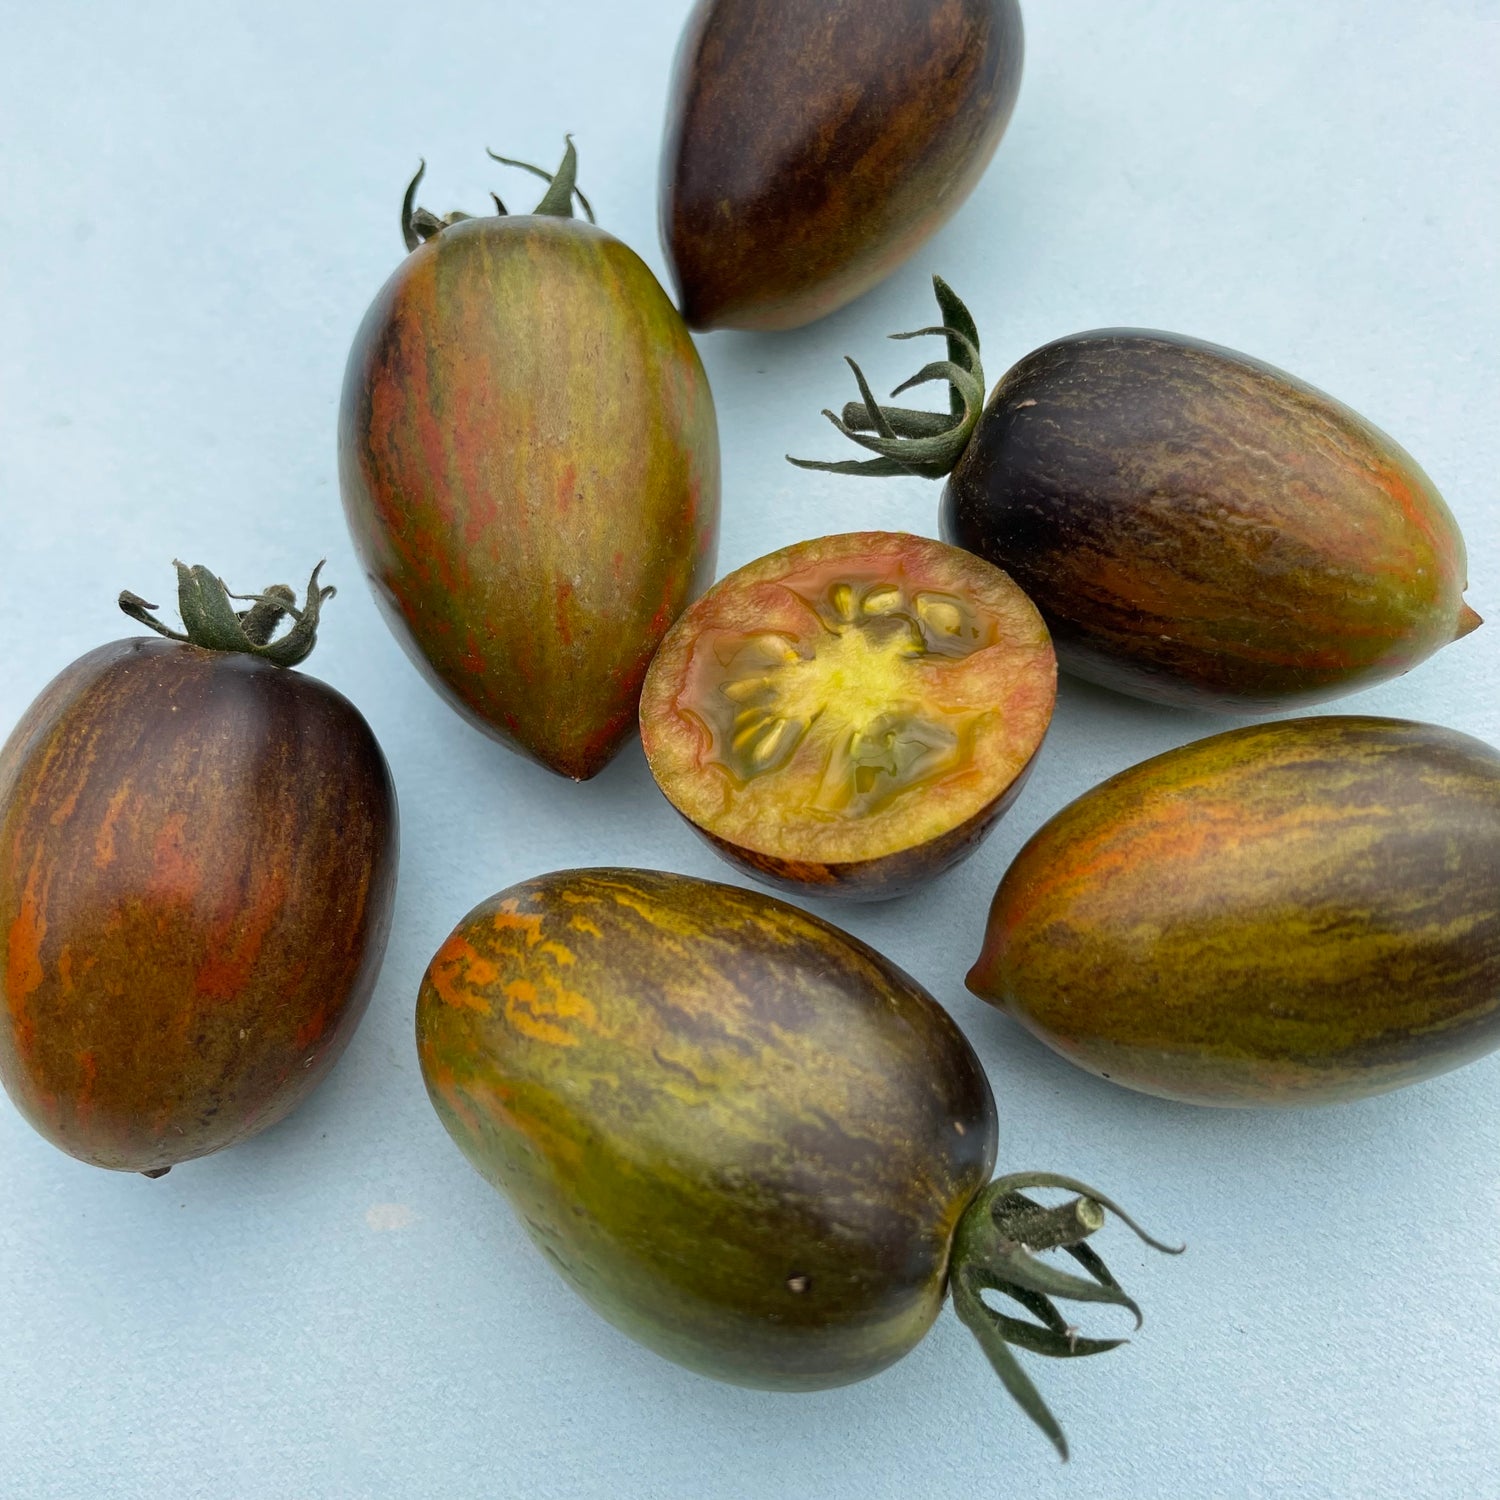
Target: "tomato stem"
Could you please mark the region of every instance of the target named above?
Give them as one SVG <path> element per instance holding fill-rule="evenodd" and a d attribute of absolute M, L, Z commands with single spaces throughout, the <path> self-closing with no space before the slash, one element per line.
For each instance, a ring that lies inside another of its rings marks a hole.
<path fill-rule="evenodd" d="M 929 363 L 890 393 L 893 397 L 922 384 L 946 380 L 950 388 L 948 414 L 878 404 L 858 363 L 848 357 L 862 400 L 845 404 L 841 415 L 825 409 L 823 414 L 846 438 L 879 456 L 871 460 L 817 461 L 787 458 L 800 468 L 836 473 L 878 476 L 916 475 L 935 479 L 948 475 L 962 456 L 984 407 L 985 386 L 976 325 L 966 306 L 940 277 L 934 276 L 932 283 L 942 317 L 942 324 L 889 336 L 901 340 L 937 335 L 947 339 L 948 359 Z"/>
<path fill-rule="evenodd" d="M 495 161 L 524 170 L 550 183 L 549 191 L 532 213 L 572 218 L 572 201 L 575 196 L 590 222 L 597 223 L 589 200 L 576 185 L 577 156 L 571 135 L 567 135 L 565 153 L 557 174 L 550 173 L 530 163 L 501 156 L 486 147 L 487 154 Z"/>
<path fill-rule="evenodd" d="M 1054 1297 L 1127 1307 L 1140 1327 L 1141 1315 L 1137 1304 L 1121 1288 L 1101 1258 L 1083 1242 L 1104 1224 L 1107 1208 L 1148 1245 L 1169 1254 L 1180 1253 L 1183 1247 L 1171 1247 L 1151 1237 L 1112 1201 L 1074 1179 L 1047 1173 L 1022 1173 L 996 1179 L 974 1199 L 959 1222 L 949 1271 L 955 1311 L 974 1335 L 1006 1389 L 1067 1460 L 1069 1447 L 1062 1429 L 1012 1351 L 1013 1346 L 1051 1357 L 1076 1357 L 1106 1352 L 1125 1340 L 1083 1338 L 1056 1307 Z M 1042 1206 L 1019 1190 L 1028 1187 L 1056 1187 L 1080 1195 L 1057 1207 Z M 1076 1276 L 1038 1258 L 1037 1252 L 1063 1249 L 1088 1272 L 1088 1278 Z M 997 1292 L 1020 1304 L 1036 1321 L 1003 1315 L 984 1300 L 985 1291 Z"/>
<path fill-rule="evenodd" d="M 541 201 L 531 212 L 535 215 L 572 218 L 575 197 L 591 224 L 597 222 L 589 200 L 576 185 L 577 156 L 572 137 L 568 134 L 563 159 L 555 174 L 525 161 L 504 157 L 486 147 L 486 153 L 492 160 L 521 169 L 546 181 L 549 186 Z M 403 240 L 409 252 L 452 225 L 475 217 L 457 209 L 441 218 L 415 205 L 415 195 L 425 173 L 425 158 L 404 193 L 401 214 Z M 500 198 L 491 192 L 497 216 L 507 216 L 508 211 Z"/>
<path fill-rule="evenodd" d="M 128 616 L 167 638 L 211 650 L 247 653 L 286 669 L 302 662 L 314 649 L 321 607 L 337 591 L 331 586 L 319 586 L 322 561 L 313 569 L 302 608 L 297 608 L 294 590 L 283 584 L 273 585 L 260 594 L 233 595 L 219 578 L 202 565 L 189 566 L 176 561 L 179 584 L 178 606 L 184 629 L 180 632 L 167 627 L 151 613 L 159 607 L 128 591 L 121 591 L 118 605 Z M 280 624 L 289 616 L 293 624 L 282 636 L 273 639 Z M 231 601 L 248 601 L 252 607 L 237 612 Z"/>

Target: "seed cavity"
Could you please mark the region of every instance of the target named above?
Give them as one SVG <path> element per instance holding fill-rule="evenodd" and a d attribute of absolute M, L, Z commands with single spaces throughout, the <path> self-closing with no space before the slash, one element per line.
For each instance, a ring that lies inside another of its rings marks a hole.
<path fill-rule="evenodd" d="M 888 579 L 839 579 L 814 596 L 791 590 L 808 608 L 819 627 L 810 639 L 779 632 L 718 635 L 711 647 L 718 668 L 716 690 L 696 706 L 712 735 L 714 759 L 741 785 L 784 769 L 811 738 L 817 752 L 802 757 L 811 785 L 805 807 L 827 817 L 865 817 L 911 789 L 946 774 L 962 760 L 974 710 L 945 710 L 932 691 L 931 667 L 945 660 L 958 661 L 993 643 L 997 628 L 960 597 L 935 590 L 908 590 Z"/>

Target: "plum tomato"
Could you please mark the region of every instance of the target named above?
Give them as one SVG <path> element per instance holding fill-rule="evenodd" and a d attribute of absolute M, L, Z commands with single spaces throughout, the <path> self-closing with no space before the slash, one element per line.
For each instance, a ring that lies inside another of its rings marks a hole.
<path fill-rule="evenodd" d="M 594 1310 L 658 1353 L 717 1380 L 803 1392 L 862 1380 L 898 1360 L 924 1337 L 951 1289 L 955 1308 L 1014 1397 L 1065 1453 L 1061 1431 L 1009 1346 L 1058 1357 L 1102 1352 L 1119 1341 L 1078 1337 L 1051 1299 L 1064 1297 L 1136 1308 L 1085 1241 L 1115 1206 L 1074 1180 L 1027 1172 L 990 1181 L 998 1137 L 995 1100 L 978 1059 L 954 1021 L 916 981 L 868 946 L 794 906 L 755 891 L 644 869 L 558 871 L 511 886 L 469 912 L 434 956 L 421 985 L 415 1026 L 422 1072 L 435 1112 L 472 1165 L 507 1198 L 539 1250 Z M 1030 1187 L 1060 1188 L 1080 1196 L 1050 1208 L 1025 1195 Z M 1064 1248 L 1088 1275 L 1071 1275 L 1032 1252 Z M 984 1294 L 1014 1298 L 1032 1317 L 1006 1316 Z"/>
<path fill-rule="evenodd" d="M 403 648 L 446 701 L 479 730 L 560 775 L 581 781 L 596 774 L 634 733 L 639 690 L 651 655 L 672 620 L 713 577 L 719 506 L 717 421 L 706 376 L 687 329 L 647 266 L 620 240 L 572 215 L 576 160 L 572 142 L 535 213 L 437 217 L 412 205 L 420 173 L 408 189 L 402 223 L 410 253 L 377 294 L 355 337 L 346 369 L 339 419 L 339 475 L 346 520 L 378 602 Z"/>
<path fill-rule="evenodd" d="M 872 287 L 913 254 L 960 206 L 980 179 L 1009 122 L 1020 87 L 1024 45 L 1018 0 L 702 0 L 687 21 L 674 68 L 662 165 L 660 215 L 663 244 L 675 274 L 684 316 L 694 328 L 786 329 L 806 324 L 835 310 Z"/>
<path fill-rule="evenodd" d="M 641 704 L 642 740 L 652 773 L 671 804 L 727 859 L 772 884 L 864 899 L 898 895 L 972 852 L 1018 793 L 1046 732 L 1055 698 L 1056 664 L 1048 632 L 1037 610 L 1003 572 L 971 554 L 936 541 L 901 533 L 862 532 L 802 542 L 757 560 L 722 579 L 681 617 L 666 637 L 648 673 Z"/>
<path fill-rule="evenodd" d="M 1120 1085 L 1194 1104 L 1284 1106 L 1346 1101 L 1410 1084 L 1465 1063 L 1500 1046 L 1500 751 L 1457 731 L 1399 720 L 1345 716 L 1315 716 L 1239 729 L 1180 747 L 1120 773 L 1058 812 L 1020 851 L 995 893 L 984 943 L 967 983 L 1069 1060 Z"/>
<path fill-rule="evenodd" d="M 1181 335 L 1136 329 L 1102 330 L 1061 338 L 1027 355 L 1000 380 L 986 403 L 974 320 L 946 284 L 934 279 L 944 326 L 919 331 L 947 336 L 949 357 L 897 389 L 939 378 L 952 384 L 949 414 L 878 405 L 856 365 L 861 398 L 830 417 L 846 436 L 879 456 L 863 461 L 794 463 L 835 472 L 948 477 L 942 500 L 941 535 L 1004 568 L 1037 604 L 1052 633 L 1064 671 L 1139 698 L 1223 712 L 1267 714 L 1351 693 L 1401 674 L 1482 623 L 1464 601 L 1467 554 L 1458 525 L 1436 488 L 1408 453 L 1357 413 L 1291 375 L 1242 354 Z"/>
<path fill-rule="evenodd" d="M 184 635 L 158 624 L 137 595 L 120 596 L 126 612 L 168 639 L 129 638 L 96 648 L 63 670 L 29 708 L 0 752 L 0 1078 L 24 1118 L 61 1150 L 96 1166 L 159 1176 L 175 1164 L 233 1145 L 283 1118 L 326 1076 L 353 1034 L 374 986 L 389 931 L 397 868 L 397 804 L 387 765 L 370 727 L 347 698 L 293 666 L 311 650 L 325 590 L 315 570 L 304 606 L 279 585 L 237 614 L 223 585 L 205 569 L 178 565 Z M 293 626 L 272 638 L 287 614 Z"/>

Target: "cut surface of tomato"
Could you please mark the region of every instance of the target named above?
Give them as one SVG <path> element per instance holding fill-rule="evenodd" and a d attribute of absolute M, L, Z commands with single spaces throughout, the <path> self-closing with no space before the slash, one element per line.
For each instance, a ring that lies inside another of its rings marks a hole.
<path fill-rule="evenodd" d="M 769 555 L 724 578 L 684 614 L 667 636 L 651 667 L 642 700 L 642 735 L 652 772 L 673 806 L 726 851 L 820 867 L 878 860 L 937 842 L 975 819 L 991 818 L 1028 766 L 1047 728 L 1055 697 L 1056 662 L 1046 627 L 1033 605 L 1003 572 L 959 549 L 910 534 L 871 532 L 820 538 Z"/>

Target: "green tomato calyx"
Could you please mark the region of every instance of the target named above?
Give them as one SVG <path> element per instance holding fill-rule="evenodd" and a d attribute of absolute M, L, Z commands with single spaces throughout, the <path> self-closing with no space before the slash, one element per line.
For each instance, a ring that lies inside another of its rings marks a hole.
<path fill-rule="evenodd" d="M 576 184 L 577 156 L 572 137 L 568 134 L 563 159 L 555 174 L 529 163 L 502 156 L 486 147 L 486 153 L 492 160 L 521 169 L 547 182 L 549 186 L 541 201 L 531 212 L 535 215 L 572 218 L 575 197 L 591 224 L 597 222 L 590 203 Z M 415 195 L 425 172 L 424 158 L 404 195 L 402 207 L 402 234 L 408 251 L 414 251 L 418 246 L 453 224 L 467 220 L 475 216 L 456 210 L 440 218 L 429 211 L 415 206 Z M 498 195 L 491 193 L 497 216 L 507 216 L 508 211 Z"/>
<path fill-rule="evenodd" d="M 122 591 L 117 602 L 126 615 L 169 639 L 211 650 L 247 653 L 288 669 L 301 663 L 314 649 L 321 606 L 337 592 L 333 586 L 319 586 L 322 561 L 313 570 L 303 605 L 298 609 L 294 591 L 285 584 L 272 585 L 264 593 L 239 595 L 231 593 L 222 580 L 201 565 L 189 566 L 175 561 L 179 584 L 178 607 L 184 631 L 171 630 L 151 613 L 159 607 L 128 591 Z M 277 628 L 289 616 L 292 628 L 273 640 Z M 251 608 L 237 611 L 231 601 L 249 601 Z"/>
<path fill-rule="evenodd" d="M 950 386 L 950 410 L 946 413 L 878 404 L 858 363 L 848 357 L 862 400 L 845 404 L 841 415 L 825 409 L 824 414 L 845 437 L 878 456 L 871 460 L 819 461 L 787 458 L 800 468 L 836 473 L 886 477 L 911 474 L 936 479 L 948 475 L 962 456 L 984 407 L 985 387 L 976 326 L 966 306 L 939 276 L 932 280 L 942 319 L 941 325 L 890 335 L 896 341 L 936 335 L 946 338 L 949 358 L 928 364 L 892 391 L 892 398 L 922 384 L 944 381 Z"/>
<path fill-rule="evenodd" d="M 1010 1395 L 1067 1459 L 1069 1449 L 1061 1427 L 1013 1353 L 1012 1346 L 1051 1357 L 1075 1357 L 1106 1352 L 1127 1340 L 1083 1338 L 1056 1307 L 1054 1297 L 1127 1307 L 1140 1327 L 1141 1312 L 1085 1240 L 1105 1223 L 1105 1210 L 1112 1212 L 1145 1243 L 1165 1253 L 1178 1254 L 1184 1247 L 1171 1247 L 1151 1237 L 1112 1201 L 1076 1180 L 1045 1172 L 1006 1175 L 989 1184 L 966 1209 L 956 1231 L 949 1279 L 957 1315 L 972 1332 Z M 1070 1274 L 1039 1258 L 1036 1252 L 1063 1249 L 1087 1271 L 1090 1279 Z M 1003 1315 L 983 1300 L 984 1291 L 998 1292 L 1020 1304 L 1036 1321 Z M 1047 1208 L 1019 1190 L 1039 1187 L 1060 1189 L 1080 1195 L 1061 1205 Z"/>

